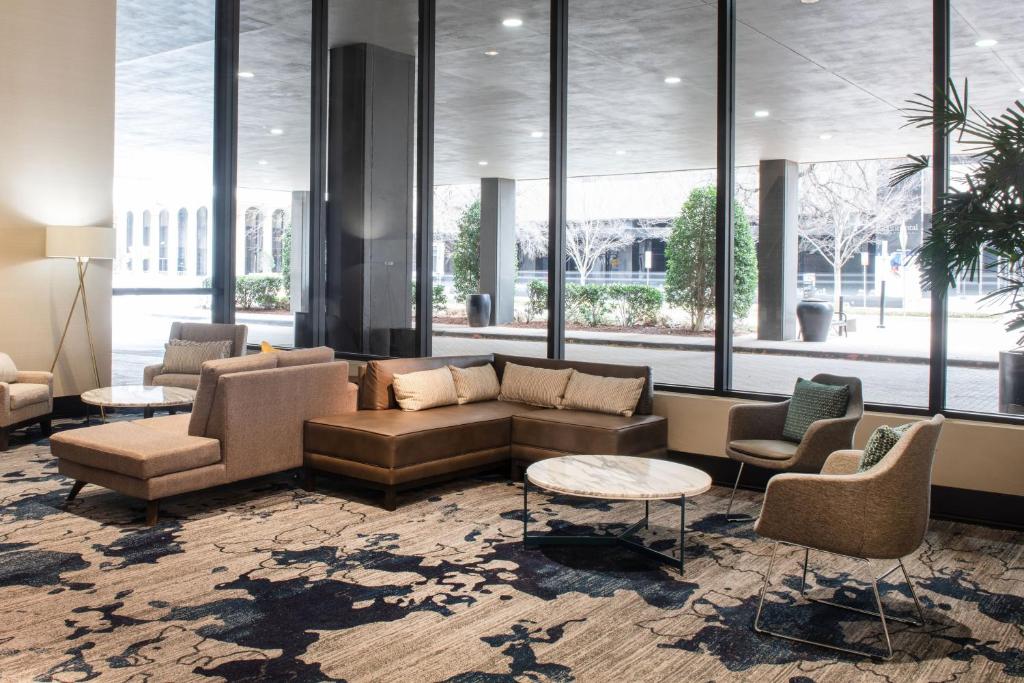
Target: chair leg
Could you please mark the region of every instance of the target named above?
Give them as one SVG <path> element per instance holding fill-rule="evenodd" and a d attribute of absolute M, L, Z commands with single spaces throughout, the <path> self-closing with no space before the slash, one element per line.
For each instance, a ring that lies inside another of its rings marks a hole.
<path fill-rule="evenodd" d="M 733 486 L 726 513 L 726 522 L 736 522 L 751 521 L 755 519 L 755 518 L 745 514 L 741 515 L 732 515 L 731 511 L 734 501 L 735 495 L 746 463 L 741 462 L 736 479 Z"/>
<path fill-rule="evenodd" d="M 397 491 L 395 486 L 389 486 L 384 491 L 384 502 L 383 506 L 386 511 L 395 511 L 397 508 Z"/>
<path fill-rule="evenodd" d="M 159 515 L 159 500 L 147 501 L 146 514 L 146 526 L 152 527 L 157 524 Z"/>
<path fill-rule="evenodd" d="M 513 481 L 521 481 L 523 477 L 523 469 L 521 464 L 513 460 L 510 462 L 509 473 L 510 479 Z"/>
<path fill-rule="evenodd" d="M 807 574 L 808 573 L 809 553 L 810 548 L 805 548 L 805 555 L 804 559 L 802 577 L 800 586 L 800 590 L 801 596 L 805 594 Z"/>
<path fill-rule="evenodd" d="M 82 489 L 87 482 L 80 480 L 76 480 L 71 488 L 67 497 L 65 501 L 69 502 L 75 499 Z"/>
<path fill-rule="evenodd" d="M 39 424 L 41 432 L 44 437 L 49 437 L 52 433 L 52 419 L 50 416 L 40 419 Z"/>
<path fill-rule="evenodd" d="M 316 472 L 307 467 L 303 469 L 303 481 L 302 488 L 308 492 L 316 492 Z"/>
<path fill-rule="evenodd" d="M 9 427 L 2 427 L 0 430 L 0 451 L 5 451 L 9 446 Z"/>

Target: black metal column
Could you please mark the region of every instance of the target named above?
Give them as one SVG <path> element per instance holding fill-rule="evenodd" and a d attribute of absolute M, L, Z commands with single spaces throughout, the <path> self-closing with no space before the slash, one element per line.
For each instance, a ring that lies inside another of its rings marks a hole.
<path fill-rule="evenodd" d="M 944 286 L 931 292 L 930 372 L 929 389 L 929 410 L 933 413 L 941 412 L 945 404 L 946 385 L 947 327 L 947 304 L 948 288 Z M 950 34 L 951 0 L 933 0 L 933 87 L 936 110 L 949 97 L 950 55 Z M 942 197 L 947 192 L 949 176 L 949 144 L 943 121 L 935 120 L 933 124 L 932 175 L 932 212 L 933 220 L 943 201 Z M 937 277 L 933 282 L 945 282 L 945 277 Z"/>
<path fill-rule="evenodd" d="M 550 92 L 549 155 L 548 315 L 547 348 L 549 358 L 564 359 L 564 317 L 565 247 L 567 124 L 568 34 L 568 0 L 551 0 Z"/>
<path fill-rule="evenodd" d="M 732 329 L 733 255 L 733 221 L 735 114 L 735 0 L 719 0 L 718 7 L 717 145 L 717 183 L 716 202 L 715 343 L 714 391 L 721 392 L 730 390 L 732 382 Z"/>
<path fill-rule="evenodd" d="M 239 55 L 239 0 L 217 0 L 215 23 L 213 164 L 213 184 L 212 215 L 213 223 L 211 271 L 212 293 L 212 322 L 234 323 L 235 251 L 235 219 L 236 207 L 235 190 L 237 179 L 237 78 Z"/>
<path fill-rule="evenodd" d="M 436 0 L 419 0 L 417 95 L 417 144 L 416 255 L 416 356 L 432 356 L 433 221 L 434 135 L 435 39 Z"/>
<path fill-rule="evenodd" d="M 310 213 L 307 280 L 303 285 L 308 288 L 308 314 L 305 318 L 305 329 L 296 331 L 296 337 L 306 339 L 310 346 L 320 346 L 326 343 L 325 320 L 326 225 L 327 131 L 329 58 L 328 60 L 328 32 L 329 10 L 327 0 L 312 0 L 311 43 L 311 110 L 310 171 Z"/>

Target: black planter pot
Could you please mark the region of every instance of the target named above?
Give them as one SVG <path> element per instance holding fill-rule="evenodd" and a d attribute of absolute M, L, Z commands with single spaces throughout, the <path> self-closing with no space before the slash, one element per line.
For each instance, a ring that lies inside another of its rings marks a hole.
<path fill-rule="evenodd" d="M 833 317 L 834 309 L 832 303 L 821 299 L 803 299 L 798 303 L 796 312 L 801 331 L 802 339 L 807 342 L 818 342 L 827 341 Z"/>
<path fill-rule="evenodd" d="M 998 403 L 1000 412 L 1014 414 L 1024 414 L 1024 351 L 1000 352 L 999 365 L 999 380 Z"/>
<path fill-rule="evenodd" d="M 491 314 L 491 299 L 490 294 L 482 293 L 470 295 L 467 300 L 467 314 L 469 326 L 474 327 L 484 327 L 489 326 Z"/>

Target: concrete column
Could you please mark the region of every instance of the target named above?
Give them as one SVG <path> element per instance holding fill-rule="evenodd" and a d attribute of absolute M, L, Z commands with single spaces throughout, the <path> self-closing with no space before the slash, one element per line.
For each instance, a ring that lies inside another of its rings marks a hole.
<path fill-rule="evenodd" d="M 514 319 L 514 305 L 516 268 L 515 201 L 516 180 L 500 178 L 481 178 L 481 214 L 479 248 L 480 291 L 491 295 L 492 304 L 491 315 L 491 325 L 497 325 L 510 322 Z"/>
<path fill-rule="evenodd" d="M 796 309 L 798 285 L 797 281 L 798 163 L 790 160 L 762 160 L 760 164 L 759 231 L 757 250 L 759 279 L 758 284 L 758 338 L 765 340 L 791 340 L 797 337 Z"/>

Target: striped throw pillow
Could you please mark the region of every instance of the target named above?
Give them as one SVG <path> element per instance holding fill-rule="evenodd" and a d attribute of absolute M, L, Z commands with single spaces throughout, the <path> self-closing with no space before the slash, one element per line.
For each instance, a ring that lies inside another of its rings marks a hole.
<path fill-rule="evenodd" d="M 495 370 L 491 364 L 466 368 L 460 368 L 453 366 L 448 366 L 455 384 L 458 396 L 458 403 L 462 404 L 497 399 L 500 392 L 500 385 Z"/>
<path fill-rule="evenodd" d="M 393 374 L 393 386 L 396 399 L 402 411 L 417 411 L 442 406 L 458 404 L 459 397 L 451 373 L 446 366 L 436 369 L 403 374 Z"/>
<path fill-rule="evenodd" d="M 569 381 L 560 407 L 564 408 L 627 416 L 632 416 L 643 390 L 645 382 L 644 378 L 627 378 L 605 377 L 574 371 Z"/>
<path fill-rule="evenodd" d="M 525 403 L 542 407 L 557 408 L 561 403 L 566 387 L 573 372 L 572 368 L 560 369 L 549 369 L 506 363 L 504 369 L 499 400 Z"/>
<path fill-rule="evenodd" d="M 165 346 L 165 351 L 163 363 L 163 374 L 200 374 L 203 362 L 230 357 L 232 341 L 215 341 L 201 342 L 175 339 L 168 342 Z"/>

